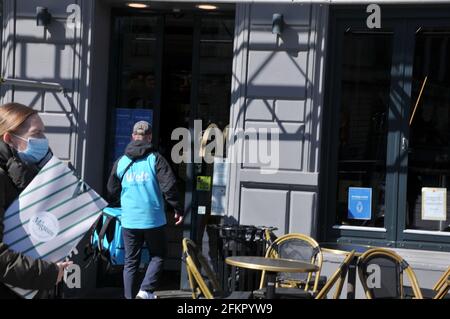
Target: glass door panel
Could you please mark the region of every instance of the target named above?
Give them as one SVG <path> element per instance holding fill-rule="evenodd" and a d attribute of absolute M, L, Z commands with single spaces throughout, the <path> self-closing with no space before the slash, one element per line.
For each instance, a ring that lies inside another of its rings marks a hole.
<path fill-rule="evenodd" d="M 388 32 L 381 33 L 369 32 L 355 32 L 349 31 L 344 34 L 342 49 L 341 98 L 339 114 L 338 158 L 337 169 L 338 178 L 337 193 L 337 224 L 342 225 L 384 227 L 386 172 L 386 157 L 388 128 L 389 96 L 391 84 L 391 70 L 393 46 L 393 34 Z M 349 205 L 349 187 L 369 189 L 372 195 L 364 201 L 359 202 L 351 196 L 351 201 L 356 200 L 355 208 L 357 213 L 367 209 L 368 214 L 364 213 L 363 219 L 354 214 Z"/>
<path fill-rule="evenodd" d="M 113 19 L 115 24 L 112 58 L 112 66 L 113 74 L 110 103 L 111 107 L 110 116 L 111 116 L 110 137 L 108 141 L 108 172 L 112 167 L 112 163 L 124 154 L 125 147 L 130 142 L 133 123 L 141 120 L 146 120 L 152 124 L 154 137 L 159 135 L 158 126 L 158 119 L 160 98 L 161 76 L 160 65 L 162 42 L 161 26 L 162 22 L 161 17 L 155 16 L 142 17 L 136 16 L 118 16 Z"/>
<path fill-rule="evenodd" d="M 409 133 L 407 192 L 406 219 L 406 229 L 449 232 L 450 216 L 448 207 L 450 192 L 450 129 L 449 125 L 450 111 L 450 28 L 430 28 L 422 27 L 416 31 L 413 63 L 411 103 L 408 121 Z"/>
<path fill-rule="evenodd" d="M 202 120 L 202 131 L 215 125 L 223 132 L 229 123 L 231 100 L 232 67 L 233 55 L 234 21 L 234 17 L 226 15 L 201 15 L 199 21 L 196 41 L 198 56 L 194 57 L 197 77 L 194 96 L 196 96 L 197 114 L 196 120 Z M 221 196 L 225 196 L 225 187 L 212 185 L 215 164 L 204 161 L 200 164 L 195 164 L 195 174 L 196 178 L 210 181 L 210 187 L 202 189 L 196 185 L 196 206 L 198 214 L 197 235 L 197 241 L 201 243 L 207 224 L 220 224 L 220 216 L 216 216 L 212 204 L 212 199 L 215 195 L 215 202 L 222 201 Z"/>

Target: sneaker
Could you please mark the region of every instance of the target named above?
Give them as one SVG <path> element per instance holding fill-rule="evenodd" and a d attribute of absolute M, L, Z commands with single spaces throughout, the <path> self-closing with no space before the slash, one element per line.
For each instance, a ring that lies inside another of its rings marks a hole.
<path fill-rule="evenodd" d="M 156 297 L 152 292 L 148 291 L 140 290 L 136 296 L 136 299 L 155 299 Z"/>

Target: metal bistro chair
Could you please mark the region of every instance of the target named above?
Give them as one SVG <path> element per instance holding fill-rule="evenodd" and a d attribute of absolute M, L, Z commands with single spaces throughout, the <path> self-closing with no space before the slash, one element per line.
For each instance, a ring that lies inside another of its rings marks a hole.
<path fill-rule="evenodd" d="M 185 238 L 183 240 L 183 252 L 186 262 L 189 283 L 192 291 L 192 298 L 197 299 L 202 297 L 208 299 L 220 298 L 235 299 L 249 299 L 251 296 L 251 292 L 233 291 L 230 295 L 226 296 L 215 275 L 208 262 L 192 240 Z"/>
<path fill-rule="evenodd" d="M 449 281 L 450 279 L 450 266 L 442 275 L 435 284 L 432 289 L 428 289 L 422 288 L 421 290 L 424 298 L 427 299 L 450 299 L 450 295 L 448 293 L 450 289 Z M 406 295 L 411 297 L 412 293 L 412 289 L 409 287 L 405 287 Z"/>
<path fill-rule="evenodd" d="M 447 295 L 450 289 L 450 267 L 449 267 L 438 280 L 435 285 L 432 289 L 436 292 L 436 295 L 432 297 L 435 299 L 448 299 Z"/>
<path fill-rule="evenodd" d="M 312 298 L 317 294 L 320 284 L 325 285 L 326 278 L 320 276 L 323 260 L 322 252 L 318 243 L 312 238 L 303 234 L 293 233 L 278 237 L 272 244 L 266 252 L 265 258 L 282 258 L 311 263 L 318 266 L 318 271 L 314 273 L 280 273 L 277 278 L 277 288 L 276 292 L 280 297 L 295 298 Z M 262 297 L 265 293 L 265 271 L 263 271 L 261 277 L 259 290 L 254 291 L 255 297 Z"/>
<path fill-rule="evenodd" d="M 401 257 L 393 251 L 383 248 L 375 248 L 367 251 L 358 259 L 358 273 L 367 298 L 370 299 L 404 299 L 406 295 L 403 283 L 403 272 L 407 275 L 411 284 L 414 299 L 424 299 L 415 274 L 410 265 Z"/>
<path fill-rule="evenodd" d="M 435 299 L 448 299 L 446 297 L 450 289 L 450 275 L 448 276 L 447 276 L 446 280 L 442 281 L 440 284 L 435 286 L 435 291 L 437 291 L 436 295 L 432 298 Z"/>
<path fill-rule="evenodd" d="M 263 229 L 264 233 L 263 234 L 263 238 L 266 244 L 266 245 L 265 249 L 267 250 L 273 243 L 277 238 L 278 238 L 274 232 L 274 230 L 278 230 L 277 229 L 276 227 L 264 227 Z"/>
<path fill-rule="evenodd" d="M 441 286 L 436 291 L 436 295 L 432 298 L 435 299 L 449 299 L 447 294 L 450 289 L 450 275 L 449 277 L 448 275 L 447 280 L 443 281 Z"/>
<path fill-rule="evenodd" d="M 324 287 L 320 290 L 315 299 L 325 299 L 333 286 L 336 286 L 335 290 L 333 294 L 333 299 L 339 299 L 340 297 L 345 280 L 347 274 L 348 268 L 355 254 L 354 250 L 346 254 L 346 256 L 341 264 L 326 283 Z"/>

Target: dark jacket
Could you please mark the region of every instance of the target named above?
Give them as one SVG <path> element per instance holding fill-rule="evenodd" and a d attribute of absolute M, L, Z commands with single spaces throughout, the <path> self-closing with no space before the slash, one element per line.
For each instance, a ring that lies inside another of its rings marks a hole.
<path fill-rule="evenodd" d="M 125 151 L 125 156 L 129 157 L 130 159 L 135 160 L 145 157 L 152 153 L 156 156 L 156 172 L 159 185 L 164 198 L 177 214 L 183 215 L 183 209 L 182 209 L 176 184 L 176 178 L 167 160 L 160 154 L 155 149 L 152 144 L 141 141 L 134 141 L 129 143 Z M 109 178 L 107 188 L 108 194 L 107 196 L 110 206 L 120 206 L 121 181 L 117 175 L 117 165 L 120 159 L 120 157 L 114 164 Z"/>
<path fill-rule="evenodd" d="M 3 221 L 5 211 L 10 205 L 19 195 L 22 190 L 29 184 L 39 171 L 43 164 L 39 165 L 28 165 L 24 163 L 16 156 L 16 151 L 0 140 L 0 299 L 3 298 L 11 297 L 10 290 L 3 285 L 7 284 L 26 289 L 50 289 L 55 286 L 58 274 L 58 267 L 54 264 L 41 260 L 31 258 L 10 250 L 7 245 L 3 243 L 3 234 L 4 228 Z"/>

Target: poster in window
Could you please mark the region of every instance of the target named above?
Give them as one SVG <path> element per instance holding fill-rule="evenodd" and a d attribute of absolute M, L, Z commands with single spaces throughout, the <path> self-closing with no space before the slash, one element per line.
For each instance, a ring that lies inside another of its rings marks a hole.
<path fill-rule="evenodd" d="M 370 220 L 372 215 L 372 188 L 356 187 L 349 187 L 348 192 L 348 218 L 358 220 Z"/>
<path fill-rule="evenodd" d="M 222 216 L 226 214 L 227 203 L 226 202 L 226 189 L 228 174 L 228 167 L 226 159 L 222 158 L 216 157 L 214 159 L 214 164 L 213 181 L 211 203 L 211 215 L 220 215 Z"/>
<path fill-rule="evenodd" d="M 447 218 L 447 188 L 432 188 L 422 187 L 422 220 L 426 220 L 445 221 Z"/>

